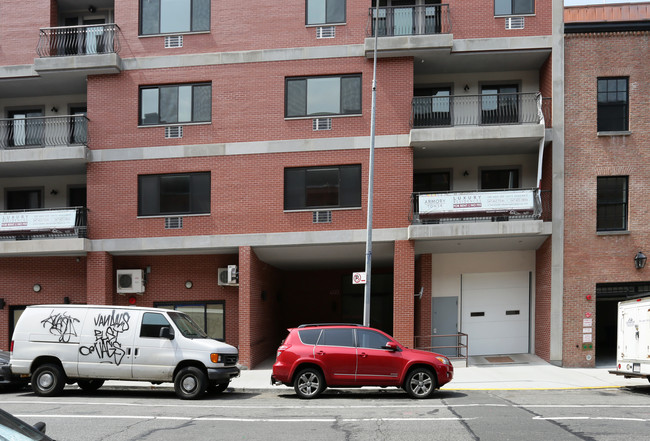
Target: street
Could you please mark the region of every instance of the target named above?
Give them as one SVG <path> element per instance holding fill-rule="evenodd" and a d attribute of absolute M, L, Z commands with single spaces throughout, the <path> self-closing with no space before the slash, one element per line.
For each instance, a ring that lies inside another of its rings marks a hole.
<path fill-rule="evenodd" d="M 62 396 L 54 398 L 39 398 L 28 389 L 15 393 L 2 393 L 2 408 L 31 424 L 41 421 L 47 423 L 47 434 L 58 440 L 218 440 L 429 440 L 434 439 L 457 440 L 602 440 L 645 439 L 650 428 L 650 385 L 616 388 L 557 390 L 441 390 L 430 400 L 411 400 L 405 393 L 395 390 L 327 390 L 320 399 L 309 401 L 299 400 L 290 389 L 255 393 L 227 392 L 219 396 L 209 396 L 197 401 L 181 401 L 168 389 L 101 389 L 91 395 L 73 387 L 67 387 Z"/>

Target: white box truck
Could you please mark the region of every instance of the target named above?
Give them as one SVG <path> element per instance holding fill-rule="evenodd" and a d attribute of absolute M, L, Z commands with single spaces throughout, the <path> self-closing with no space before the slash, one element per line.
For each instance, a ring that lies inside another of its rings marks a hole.
<path fill-rule="evenodd" d="M 617 365 L 616 370 L 609 370 L 611 374 L 622 375 L 626 378 L 646 378 L 650 380 L 650 297 L 619 302 L 618 310 L 617 339 Z"/>
<path fill-rule="evenodd" d="M 54 396 L 60 394 L 66 384 L 77 383 L 82 390 L 93 391 L 101 387 L 105 380 L 148 381 L 154 383 L 173 382 L 176 395 L 182 399 L 197 399 L 207 391 L 218 393 L 224 391 L 232 378 L 240 375 L 237 348 L 209 337 L 188 315 L 178 311 L 154 308 L 128 307 L 97 305 L 38 305 L 27 307 L 16 324 L 11 343 L 10 365 L 12 373 L 31 378 L 32 389 L 38 396 Z"/>

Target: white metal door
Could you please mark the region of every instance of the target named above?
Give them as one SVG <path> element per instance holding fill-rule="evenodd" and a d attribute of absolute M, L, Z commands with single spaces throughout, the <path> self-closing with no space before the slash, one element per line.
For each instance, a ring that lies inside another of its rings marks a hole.
<path fill-rule="evenodd" d="M 505 272 L 501 273 L 462 274 L 461 320 L 461 332 L 468 334 L 469 355 L 485 355 L 527 353 L 529 349 L 529 311 L 530 293 L 529 272 Z"/>

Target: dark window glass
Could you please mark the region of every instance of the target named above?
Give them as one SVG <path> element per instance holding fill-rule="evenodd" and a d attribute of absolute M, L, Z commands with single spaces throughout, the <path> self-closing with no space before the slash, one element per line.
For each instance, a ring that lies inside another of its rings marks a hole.
<path fill-rule="evenodd" d="M 534 14 L 535 10 L 535 5 L 534 0 L 495 0 L 494 5 L 494 15 L 501 15 L 526 14 Z"/>
<path fill-rule="evenodd" d="M 481 170 L 481 189 L 506 189 L 519 188 L 519 169 L 502 169 L 500 170 Z"/>
<path fill-rule="evenodd" d="M 361 165 L 345 165 L 343 166 L 299 168 L 285 168 L 285 199 L 284 210 L 319 208 L 361 207 Z"/>
<path fill-rule="evenodd" d="M 599 78 L 597 85 L 597 99 L 598 103 L 597 118 L 597 131 L 601 132 L 614 131 L 628 131 L 628 78 Z"/>
<path fill-rule="evenodd" d="M 306 24 L 311 25 L 324 24 L 345 23 L 346 4 L 346 0 L 306 0 Z"/>
<path fill-rule="evenodd" d="M 628 181 L 628 176 L 609 176 L 607 177 L 597 177 L 597 231 L 627 230 Z"/>
<path fill-rule="evenodd" d="M 200 173 L 156 175 L 142 175 L 138 177 L 138 216 L 184 214 L 203 214 L 210 213 L 210 172 Z"/>
<path fill-rule="evenodd" d="M 140 31 L 141 35 L 145 35 L 186 32 L 195 31 L 210 31 L 210 0 L 140 0 Z"/>
<path fill-rule="evenodd" d="M 343 329 L 337 328 L 329 328 L 321 330 L 323 331 L 317 345 L 326 346 L 355 347 L 353 329 L 347 328 Z"/>
<path fill-rule="evenodd" d="M 200 122 L 209 122 L 211 118 L 211 84 L 192 84 L 190 85 L 177 85 L 150 87 L 141 87 L 140 92 L 140 125 L 148 125 Z"/>
<path fill-rule="evenodd" d="M 37 209 L 43 207 L 43 201 L 42 190 L 38 189 L 27 189 L 23 190 L 6 190 L 6 209 L 12 210 L 17 209 Z"/>
<path fill-rule="evenodd" d="M 190 302 L 176 303 L 172 302 L 168 303 L 155 303 L 154 306 L 159 308 L 176 310 L 184 313 L 206 333 L 208 337 L 223 341 L 225 337 L 225 325 L 224 308 L 225 304 L 222 300 L 217 302 Z M 172 317 L 177 325 L 182 322 L 176 320 Z M 185 329 L 180 326 L 182 333 Z"/>
<path fill-rule="evenodd" d="M 290 78 L 286 79 L 285 100 L 285 117 L 300 117 L 332 115 L 361 114 L 361 75 L 355 75 L 345 76 L 297 78 Z"/>
<path fill-rule="evenodd" d="M 414 192 L 430 192 L 449 191 L 451 178 L 449 171 L 442 171 L 440 172 L 420 172 L 414 173 L 413 188 Z"/>
<path fill-rule="evenodd" d="M 380 333 L 375 331 L 359 329 L 357 331 L 357 346 L 362 348 L 381 349 L 390 341 L 387 337 Z"/>
<path fill-rule="evenodd" d="M 17 110 L 8 112 L 8 117 L 12 120 L 8 132 L 8 144 L 10 147 L 29 146 L 39 146 L 43 144 L 44 133 L 45 129 L 45 123 L 42 110 L 35 109 L 33 110 Z"/>
<path fill-rule="evenodd" d="M 170 324 L 167 320 L 162 314 L 154 313 L 144 313 L 143 316 L 141 329 L 140 334 L 141 337 L 145 337 L 158 338 L 160 335 L 160 330 L 164 327 L 170 327 Z"/>
<path fill-rule="evenodd" d="M 321 332 L 321 329 L 306 329 L 298 331 L 300 339 L 303 344 L 310 345 L 315 345 Z"/>
<path fill-rule="evenodd" d="M 495 86 L 483 86 L 481 92 L 481 124 L 502 124 L 515 123 L 519 121 L 518 108 L 518 86 L 514 85 L 499 85 Z"/>

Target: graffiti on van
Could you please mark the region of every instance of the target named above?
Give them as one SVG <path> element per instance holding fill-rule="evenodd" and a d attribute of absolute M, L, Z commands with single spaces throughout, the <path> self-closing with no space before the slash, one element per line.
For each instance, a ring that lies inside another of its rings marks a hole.
<path fill-rule="evenodd" d="M 130 316 L 128 312 L 120 313 L 114 311 L 110 314 L 98 314 L 94 319 L 95 331 L 94 329 L 95 341 L 92 346 L 80 346 L 79 351 L 82 355 L 87 356 L 94 353 L 99 359 L 109 363 L 120 364 L 126 353 L 118 339 L 120 335 L 129 329 Z"/>
<path fill-rule="evenodd" d="M 68 343 L 73 336 L 76 337 L 77 333 L 75 327 L 75 323 L 80 321 L 80 320 L 71 316 L 66 312 L 55 313 L 53 309 L 49 317 L 41 321 L 43 328 L 47 329 L 49 325 L 49 334 L 57 335 L 59 336 L 58 341 L 64 343 Z"/>

